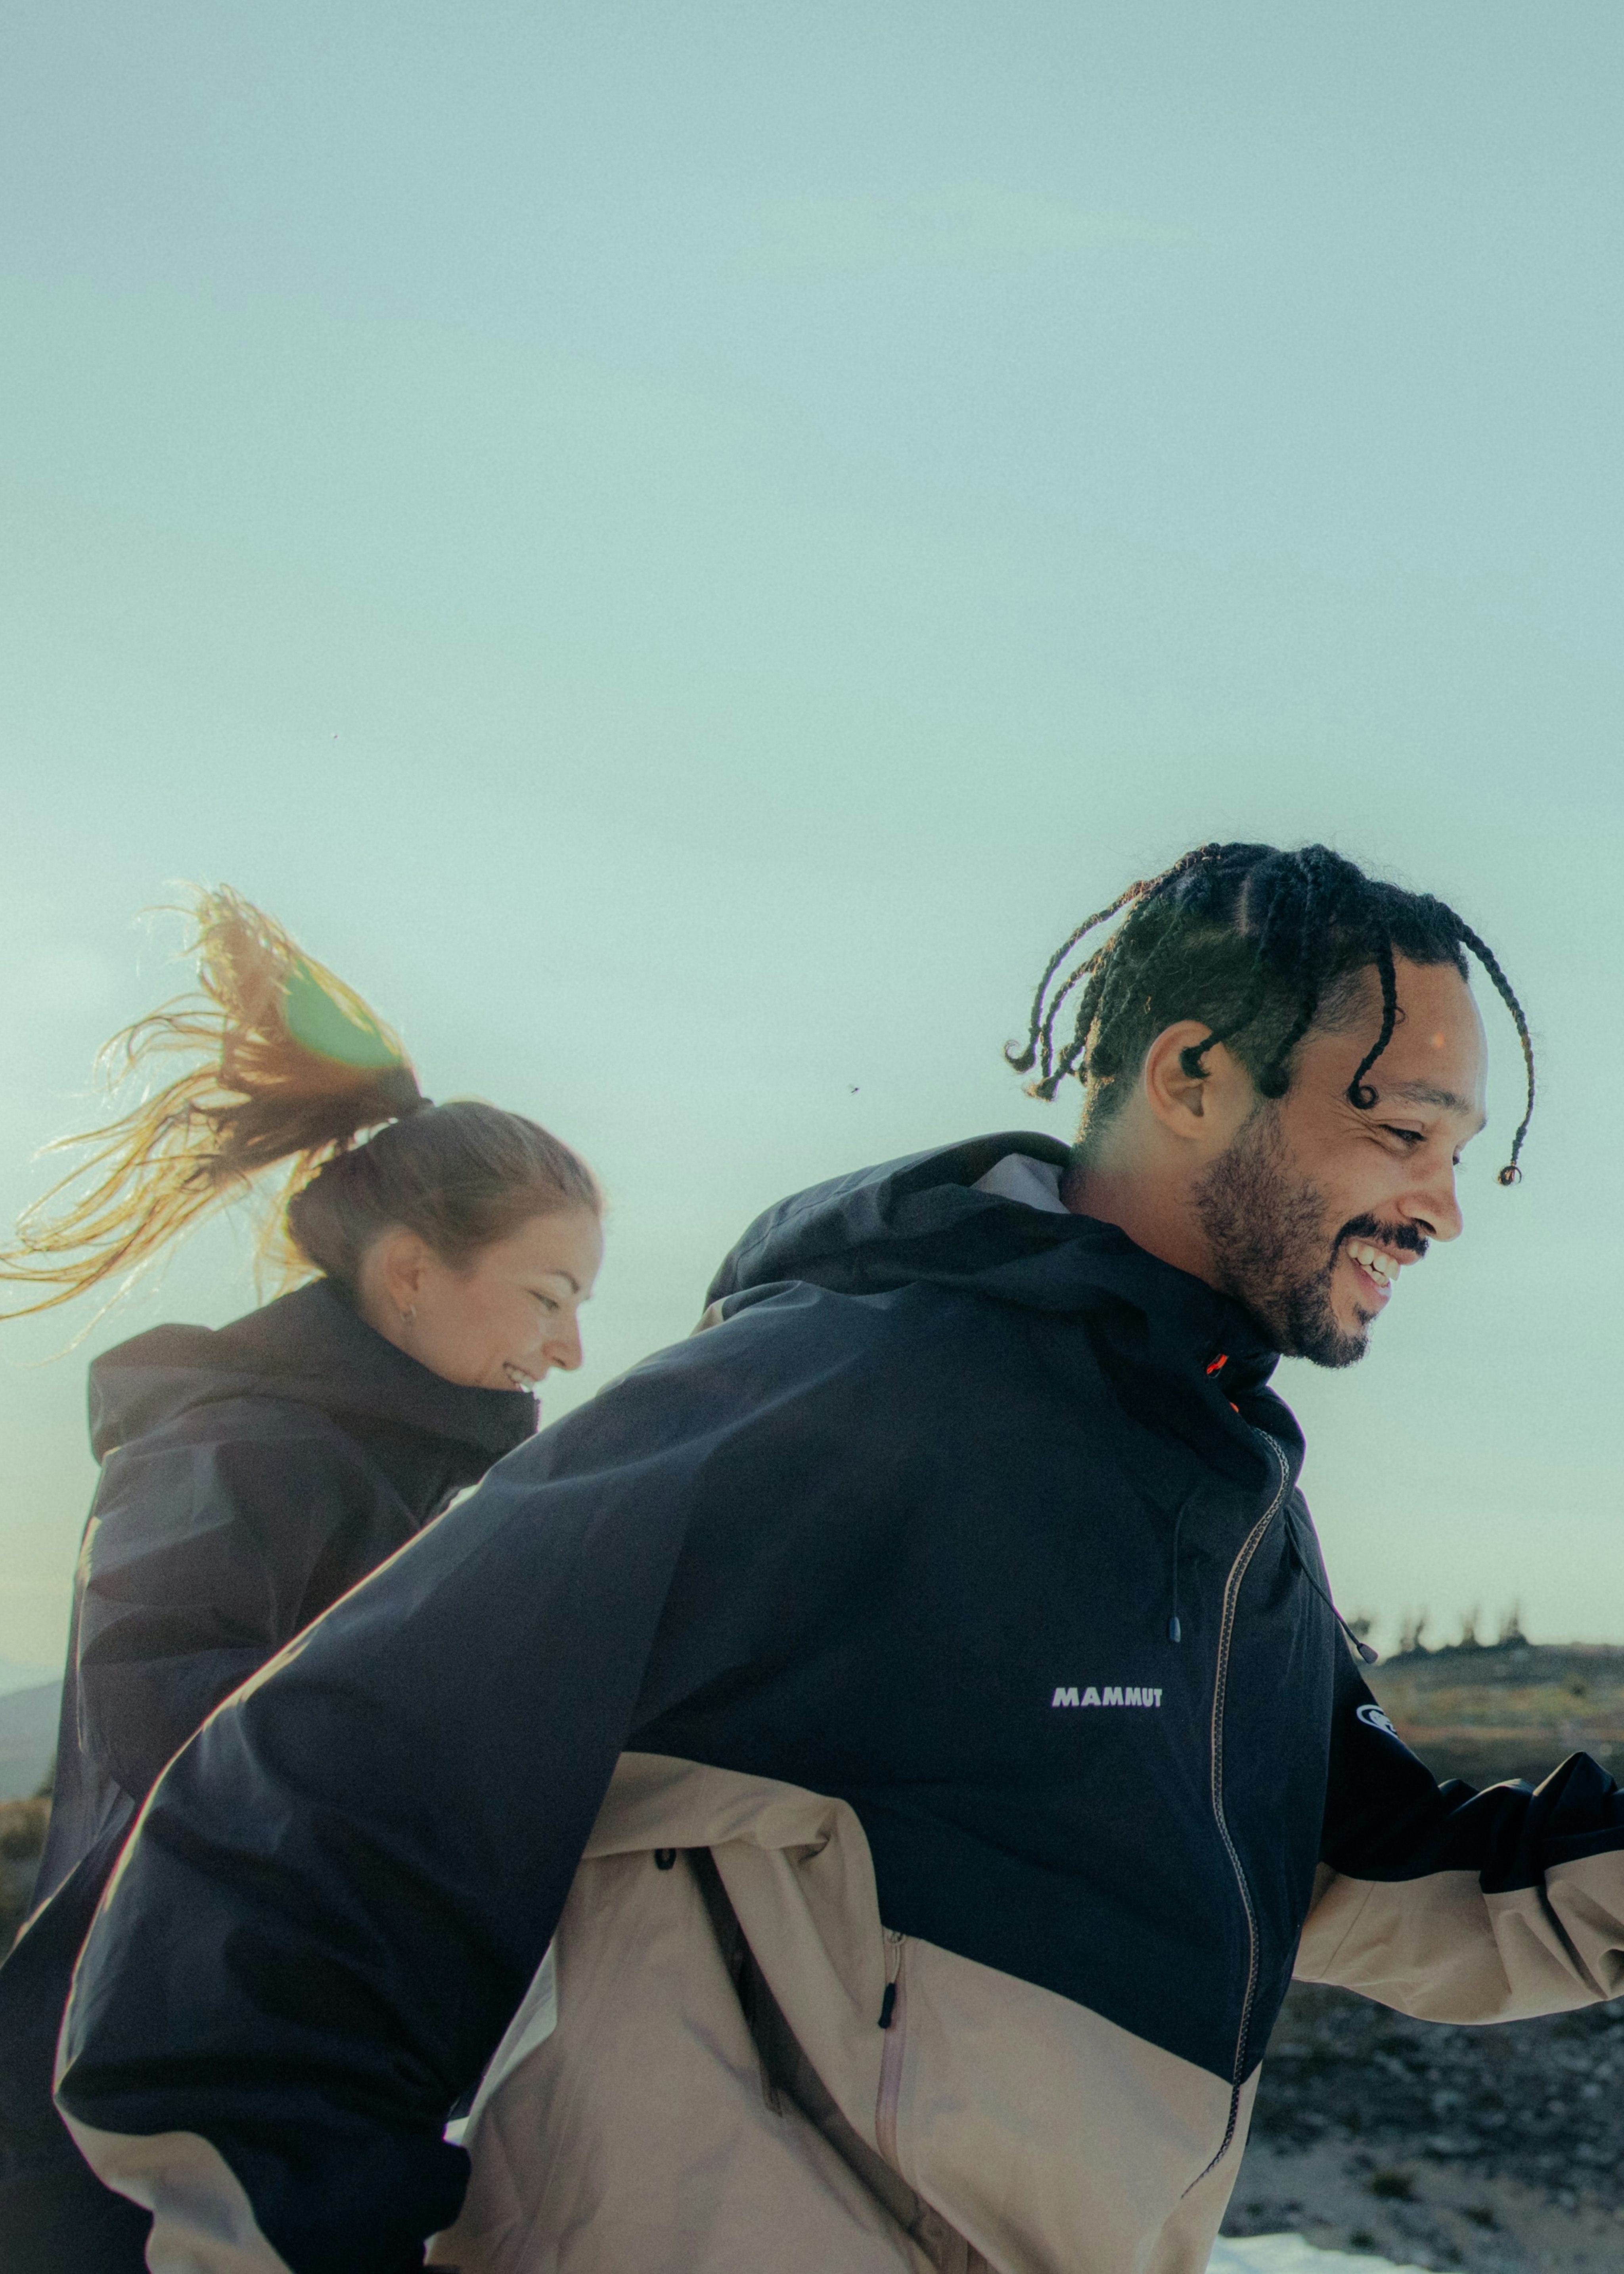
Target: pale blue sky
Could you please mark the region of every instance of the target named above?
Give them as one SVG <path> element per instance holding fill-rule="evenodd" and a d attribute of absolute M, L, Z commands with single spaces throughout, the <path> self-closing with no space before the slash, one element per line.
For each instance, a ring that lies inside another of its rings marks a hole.
<path fill-rule="evenodd" d="M 689 1325 L 714 1260 L 755 1209 L 799 1182 L 989 1126 L 1071 1123 L 1025 1100 L 997 1057 L 1053 941 L 1129 877 L 1211 836 L 1318 837 L 1452 900 L 1502 953 L 1540 1036 L 1545 1093 L 1517 1193 L 1492 1186 L 1515 1111 L 1515 1046 L 1492 1003 L 1495 1125 L 1470 1156 L 1467 1240 L 1408 1279 L 1367 1365 L 1342 1378 L 1285 1370 L 1312 1437 L 1308 1484 L 1347 1609 L 1524 1606 L 1534 1632 L 1624 1638 L 1624 1525 L 1615 1453 L 1624 1067 L 1620 947 L 1621 16 L 1596 0 L 1551 15 L 1500 0 L 1048 4 L 312 5 L 56 4 L 0 32 L 0 716 L 7 825 L 0 849 L 0 1200 L 11 1212 L 40 1184 L 30 1148 L 75 1120 L 94 1046 L 169 983 L 133 916 L 177 878 L 224 879 L 264 902 L 404 1028 L 432 1094 L 477 1091 L 545 1118 L 600 1166 L 615 1206 L 587 1371 L 551 1411 Z M 64 1327 L 7 1328 L 0 1351 L 0 1656 L 56 1654 L 91 1470 L 81 1432 L 84 1355 L 163 1315 L 225 1320 L 251 1300 L 241 1242 L 222 1233 L 54 1365 Z"/>

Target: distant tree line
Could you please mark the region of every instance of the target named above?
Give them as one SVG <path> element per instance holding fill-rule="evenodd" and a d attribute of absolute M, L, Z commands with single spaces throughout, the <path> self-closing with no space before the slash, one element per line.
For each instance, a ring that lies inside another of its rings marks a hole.
<path fill-rule="evenodd" d="M 1513 1603 L 1501 1615 L 1492 1640 L 1485 1631 L 1481 1605 L 1476 1605 L 1459 1615 L 1460 1633 L 1455 1642 L 1428 1642 L 1425 1638 L 1432 1628 L 1432 1616 L 1426 1608 L 1406 1614 L 1402 1623 L 1397 1655 L 1425 1654 L 1440 1650 L 1521 1649 L 1530 1646 L 1522 1623 L 1520 1601 Z M 1350 1622 L 1362 1640 L 1369 1632 L 1374 1622 L 1366 1617 Z"/>

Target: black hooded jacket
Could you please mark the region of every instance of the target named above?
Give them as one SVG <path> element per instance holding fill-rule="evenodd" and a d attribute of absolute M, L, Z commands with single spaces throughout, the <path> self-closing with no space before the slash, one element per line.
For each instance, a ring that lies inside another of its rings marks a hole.
<path fill-rule="evenodd" d="M 1237 1306 L 1098 1222 L 977 1186 L 1011 1155 L 1056 1175 L 1063 1148 L 1026 1134 L 987 1139 L 847 1178 L 785 1203 L 751 1227 L 713 1284 L 710 1329 L 650 1359 L 503 1463 L 474 1496 L 327 1616 L 269 1676 L 217 1715 L 167 1772 L 88 1945 L 68 2027 L 62 2105 L 106 2133 L 196 2132 L 215 2143 L 246 2190 L 261 2229 L 296 2274 L 395 2274 L 455 2215 L 466 2159 L 440 2136 L 445 2110 L 479 2074 L 545 1951 L 619 1752 L 628 1747 L 780 1780 L 849 1802 L 868 1836 L 886 1924 L 1076 2001 L 1238 2090 L 1259 2060 L 1289 1977 L 1320 1862 L 1385 1879 L 1460 1868 L 1533 1886 L 1553 1841 L 1624 1846 L 1620 1796 L 1586 1763 L 1541 1789 L 1440 1788 L 1387 1728 L 1338 1630 L 1297 1478 L 1302 1438 L 1268 1381 L 1274 1360 Z"/>
<path fill-rule="evenodd" d="M 536 1428 L 536 1402 L 523 1392 L 463 1388 L 425 1368 L 367 1326 L 335 1284 L 320 1279 L 222 1329 L 162 1325 L 102 1355 L 90 1368 L 90 1440 L 103 1471 L 87 1522 L 76 1577 L 51 1818 L 33 1916 L 0 1974 L 0 2233 L 9 2232 L 6 2188 L 17 2174 L 73 2153 L 49 2101 L 50 2059 L 79 1945 L 130 1825 L 164 1766 L 220 1701 Z"/>

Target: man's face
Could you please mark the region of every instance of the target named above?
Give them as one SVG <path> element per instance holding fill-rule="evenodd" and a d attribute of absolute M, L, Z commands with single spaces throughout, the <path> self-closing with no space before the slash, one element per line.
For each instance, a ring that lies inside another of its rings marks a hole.
<path fill-rule="evenodd" d="M 1380 1030 L 1380 997 L 1372 970 L 1364 1013 L 1338 1031 L 1316 1031 L 1302 1044 L 1287 1097 L 1260 1105 L 1195 1186 L 1195 1205 L 1213 1254 L 1218 1282 L 1252 1312 L 1278 1350 L 1328 1367 L 1346 1367 L 1365 1355 L 1370 1326 L 1389 1301 L 1401 1271 L 1425 1256 L 1430 1240 L 1454 1239 L 1462 1227 L 1454 1180 L 1462 1148 L 1483 1126 L 1485 1050 L 1483 1028 L 1469 989 L 1453 968 L 1396 963 L 1399 1019 L 1387 1049 L 1364 1078 L 1377 1101 L 1364 1111 L 1346 1096 L 1355 1071 Z"/>

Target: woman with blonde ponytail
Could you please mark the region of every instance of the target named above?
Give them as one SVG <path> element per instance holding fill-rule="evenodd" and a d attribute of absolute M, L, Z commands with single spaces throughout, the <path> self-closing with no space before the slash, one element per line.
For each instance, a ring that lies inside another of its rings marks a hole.
<path fill-rule="evenodd" d="M 538 1427 L 534 1385 L 551 1369 L 580 1364 L 579 1314 L 601 1260 L 601 1193 L 587 1165 L 537 1123 L 477 1101 L 427 1101 L 401 1043 L 357 995 L 244 899 L 220 889 L 199 894 L 194 909 L 199 990 L 117 1036 L 105 1053 L 114 1077 L 147 1077 L 151 1092 L 102 1129 L 65 1142 L 86 1157 L 28 1214 L 0 1255 L 0 1312 L 34 1312 L 124 1284 L 201 1219 L 280 1175 L 265 1243 L 287 1274 L 306 1283 L 222 1330 L 162 1325 L 106 1353 L 90 1367 L 91 1442 L 102 1470 L 77 1570 L 51 1824 L 33 1914 L 0 1974 L 0 2227 L 6 2274 L 137 2274 L 148 2216 L 100 2187 L 56 2116 L 49 2095 L 56 2037 L 79 1947 L 131 1824 L 160 1771 L 215 1706 Z"/>

